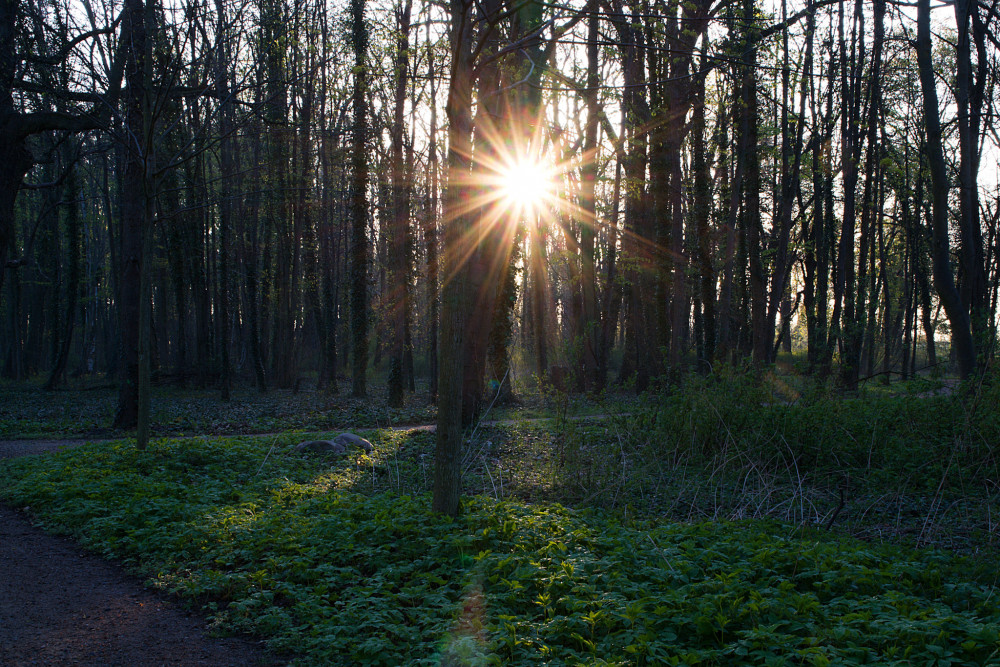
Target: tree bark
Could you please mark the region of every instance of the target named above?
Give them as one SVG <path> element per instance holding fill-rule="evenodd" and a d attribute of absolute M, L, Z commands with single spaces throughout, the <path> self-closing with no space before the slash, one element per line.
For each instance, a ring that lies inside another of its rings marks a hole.
<path fill-rule="evenodd" d="M 128 37 L 124 40 L 129 44 L 126 78 L 128 86 L 125 98 L 125 120 L 129 141 L 124 148 L 125 166 L 123 178 L 120 243 L 121 273 L 117 303 L 121 336 L 121 355 L 118 406 L 113 425 L 117 429 L 134 429 L 138 424 L 140 407 L 139 402 L 141 326 L 142 270 L 145 229 L 147 221 L 143 195 L 146 184 L 145 163 L 148 159 L 146 141 L 145 92 L 146 30 L 143 0 L 127 0 L 123 29 Z"/>
<path fill-rule="evenodd" d="M 44 386 L 46 390 L 52 390 L 65 381 L 66 372 L 75 326 L 76 316 L 79 304 L 81 268 L 81 229 L 78 204 L 77 179 L 74 171 L 70 171 L 66 178 L 63 189 L 63 199 L 66 209 L 64 220 L 65 224 L 68 260 L 63 331 L 55 361 L 48 378 Z"/>
<path fill-rule="evenodd" d="M 367 141 L 368 135 L 367 105 L 368 79 L 367 61 L 368 33 L 364 18 L 364 0 L 350 0 L 352 46 L 355 56 L 354 80 L 352 96 L 353 112 L 352 183 L 351 216 L 352 223 L 351 246 L 351 270 L 352 276 L 351 293 L 352 365 L 352 394 L 356 397 L 364 397 L 366 393 L 369 335 L 368 292 L 367 288 L 369 248 L 367 233 L 368 205 L 367 189 L 368 185 Z"/>
<path fill-rule="evenodd" d="M 393 407 L 402 407 L 405 397 L 404 366 L 409 315 L 410 270 L 409 249 L 410 188 L 405 171 L 404 156 L 404 117 L 409 64 L 409 35 L 411 16 L 412 0 L 406 0 L 397 15 L 397 38 L 395 60 L 395 90 L 393 123 L 391 129 L 391 148 L 392 224 L 389 231 L 389 249 L 390 291 L 388 303 L 392 332 L 392 337 L 388 383 L 388 404 Z"/>
<path fill-rule="evenodd" d="M 587 390 L 597 383 L 597 340 L 601 322 L 597 309 L 595 257 L 595 241 L 598 228 L 598 219 L 596 211 L 596 192 L 598 139 L 599 27 L 598 0 L 591 0 L 588 5 L 587 70 L 585 101 L 587 115 L 584 133 L 581 175 L 580 257 L 581 261 L 581 307 L 580 327 L 582 335 L 581 366 L 581 388 Z"/>
<path fill-rule="evenodd" d="M 987 57 L 985 43 L 985 29 L 979 16 L 979 4 L 973 0 L 955 0 L 955 14 L 958 31 L 957 36 L 955 92 L 958 109 L 959 145 L 959 216 L 961 283 L 960 290 L 963 306 L 969 311 L 972 333 L 978 354 L 991 351 L 990 330 L 990 318 L 984 244 L 980 221 L 978 179 L 981 150 L 979 139 L 983 112 L 984 94 L 990 61 Z M 977 75 L 973 74 L 971 55 L 973 39 L 977 44 Z M 986 361 L 977 359 L 977 365 Z"/>
<path fill-rule="evenodd" d="M 439 389 L 438 381 L 439 351 L 439 314 L 440 298 L 438 244 L 438 215 L 439 171 L 437 145 L 437 88 L 436 63 L 433 49 L 428 54 L 428 75 L 431 93 L 430 128 L 428 164 L 429 172 L 429 192 L 424 221 L 424 238 L 427 256 L 427 298 L 429 305 L 429 332 L 428 355 L 430 370 L 430 394 L 431 402 L 437 402 Z M 429 22 L 427 28 L 429 42 L 430 26 Z"/>
<path fill-rule="evenodd" d="M 931 53 L 930 14 L 930 0 L 918 0 L 917 39 L 916 43 L 918 72 L 922 91 L 924 117 L 927 133 L 926 155 L 931 179 L 931 229 L 933 273 L 935 286 L 951 327 L 952 343 L 955 350 L 961 378 L 966 380 L 975 373 L 977 365 L 975 343 L 972 335 L 969 313 L 962 302 L 954 281 L 951 268 L 949 232 L 948 225 L 948 196 L 949 186 L 943 149 L 938 100 Z"/>
<path fill-rule="evenodd" d="M 441 323 L 438 386 L 438 410 L 432 511 L 457 517 L 461 490 L 461 466 L 463 435 L 462 419 L 463 387 L 469 294 L 466 278 L 467 269 L 464 246 L 472 229 L 469 210 L 472 136 L 472 21 L 468 11 L 469 6 L 462 0 L 451 0 L 450 40 L 452 61 L 446 110 L 449 123 L 447 160 L 448 180 L 444 192 L 444 282 L 442 288 Z"/>
<path fill-rule="evenodd" d="M 758 148 L 759 138 L 759 122 L 757 79 L 757 54 L 759 30 L 755 16 L 755 0 L 745 0 L 744 9 L 745 50 L 742 63 L 741 114 L 741 149 L 744 153 L 745 179 L 743 184 L 742 227 L 749 259 L 749 298 L 750 302 L 752 357 L 754 364 L 760 366 L 769 363 L 773 333 L 767 330 L 767 280 L 761 246 L 763 237 L 760 200 L 761 186 L 761 162 Z"/>
<path fill-rule="evenodd" d="M 712 190 L 710 166 L 707 153 L 705 107 L 706 101 L 704 77 L 698 77 L 695 86 L 691 134 L 692 138 L 692 167 L 694 183 L 693 192 L 693 213 L 695 233 L 697 240 L 697 263 L 699 276 L 698 295 L 701 306 L 701 336 L 699 342 L 698 371 L 710 370 L 715 357 L 716 341 L 716 315 L 715 268 L 713 258 L 713 240 L 710 228 L 710 221 L 712 206 Z"/>
<path fill-rule="evenodd" d="M 233 198 L 231 192 L 231 180 L 234 176 L 233 141 L 232 101 L 229 86 L 229 38 L 224 0 L 216 0 L 218 48 L 216 54 L 216 91 L 220 101 L 219 118 L 221 179 L 219 189 L 219 226 L 220 230 L 219 249 L 219 317 L 220 321 L 218 346 L 220 351 L 220 391 L 223 402 L 230 400 L 232 386 L 230 352 L 230 285 L 229 266 L 231 229 L 233 222 Z"/>

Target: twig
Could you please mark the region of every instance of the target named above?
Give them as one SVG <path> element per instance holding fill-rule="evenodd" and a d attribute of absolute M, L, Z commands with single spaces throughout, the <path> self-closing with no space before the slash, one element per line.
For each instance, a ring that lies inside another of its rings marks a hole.
<path fill-rule="evenodd" d="M 924 521 L 920 534 L 918 537 L 918 543 L 922 543 L 925 534 L 932 519 L 938 514 L 938 510 L 942 501 L 942 492 L 944 484 L 947 478 L 955 456 L 955 448 L 953 447 L 946 467 L 942 475 L 928 514 Z"/>
<path fill-rule="evenodd" d="M 825 526 L 826 530 L 831 530 L 834 523 L 845 506 L 845 496 L 843 486 L 838 489 L 839 493 L 839 504 L 828 521 Z"/>
<path fill-rule="evenodd" d="M 496 394 L 487 409 L 477 422 L 477 423 L 469 437 L 470 443 L 474 441 L 474 437 L 490 412 L 496 401 L 499 397 L 504 383 L 508 376 L 510 370 L 509 366 L 498 386 Z M 469 452 L 463 458 L 462 465 L 464 475 L 472 463 L 480 454 L 485 448 L 481 447 L 474 452 Z"/>
<path fill-rule="evenodd" d="M 791 448 L 783 436 L 780 436 L 782 441 L 789 453 L 795 470 L 797 487 L 796 491 L 799 497 L 800 517 L 804 522 L 805 511 L 803 502 L 804 490 L 804 485 L 803 478 L 798 467 L 795 455 Z"/>
<path fill-rule="evenodd" d="M 676 574 L 676 572 L 670 563 L 663 551 L 656 543 L 651 536 L 647 532 L 647 537 L 653 545 L 660 553 L 661 557 L 664 561 L 671 572 Z"/>
<path fill-rule="evenodd" d="M 493 479 L 492 475 L 489 470 L 488 464 L 484 463 L 484 468 L 490 480 L 491 484 L 493 488 L 494 497 L 499 501 L 499 496 L 497 495 L 497 491 L 496 484 Z"/>
<path fill-rule="evenodd" d="M 273 451 L 276 444 L 277 436 L 273 441 L 271 446 L 269 450 L 257 471 L 254 476 L 257 476 L 261 471 L 266 462 Z"/>

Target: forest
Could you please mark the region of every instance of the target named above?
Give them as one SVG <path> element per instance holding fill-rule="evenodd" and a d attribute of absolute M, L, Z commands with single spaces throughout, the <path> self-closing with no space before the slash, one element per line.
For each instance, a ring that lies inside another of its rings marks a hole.
<path fill-rule="evenodd" d="M 4 377 L 40 377 L 51 390 L 73 376 L 104 374 L 122 387 L 116 426 L 135 427 L 144 380 L 218 388 L 225 397 L 234 381 L 251 381 L 261 390 L 292 387 L 307 374 L 318 387 L 336 393 L 340 377 L 361 397 L 377 374 L 397 406 L 419 376 L 437 396 L 442 354 L 461 350 L 463 423 L 478 411 L 488 382 L 568 371 L 576 388 L 593 391 L 628 381 L 641 393 L 654 380 L 727 363 L 772 364 L 781 350 L 802 352 L 801 372 L 835 379 L 848 390 L 877 373 L 904 379 L 947 358 L 964 378 L 989 364 L 996 340 L 998 216 L 994 8 L 968 1 L 932 10 L 889 3 L 810 2 L 803 6 L 726 2 L 551 5 L 539 2 L 327 6 L 319 2 L 5 3 L 3 13 L 3 194 L 0 241 Z"/>
<path fill-rule="evenodd" d="M 995 580 L 975 556 L 998 554 L 1000 381 L 995 365 L 1000 287 L 999 5 L 992 0 L 446 0 L 0 0 L 0 438 L 90 438 L 73 451 L 0 463 L 0 498 L 151 577 L 154 585 L 212 610 L 222 628 L 261 635 L 303 664 L 800 664 L 892 663 L 989 664 L 1000 656 Z M 339 458 L 292 455 L 296 442 L 358 429 L 374 446 Z M 329 616 L 333 604 L 349 619 L 379 611 L 361 637 Z M 488 610 L 463 619 L 472 598 Z"/>

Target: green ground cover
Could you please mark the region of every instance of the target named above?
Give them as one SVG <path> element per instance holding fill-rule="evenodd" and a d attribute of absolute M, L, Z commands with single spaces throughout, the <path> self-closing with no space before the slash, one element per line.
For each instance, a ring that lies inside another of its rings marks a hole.
<path fill-rule="evenodd" d="M 456 522 L 430 515 L 427 495 L 401 495 L 398 490 L 420 478 L 407 457 L 426 454 L 428 434 L 373 432 L 374 456 L 356 452 L 342 459 L 290 455 L 295 436 L 161 439 L 141 453 L 125 441 L 6 462 L 0 468 L 0 497 L 16 506 L 27 507 L 47 528 L 71 534 L 93 550 L 122 559 L 156 585 L 211 610 L 219 629 L 252 632 L 269 638 L 274 649 L 300 651 L 301 664 L 936 664 L 996 664 L 1000 659 L 1000 607 L 994 561 L 963 558 L 947 551 L 871 544 L 821 530 L 772 521 L 676 522 L 603 509 L 573 510 L 556 504 L 501 501 L 480 495 L 467 499 Z"/>
<path fill-rule="evenodd" d="M 429 513 L 434 444 L 432 432 L 381 428 L 386 408 L 313 393 L 255 398 L 250 392 L 216 411 L 217 396 L 164 390 L 161 424 L 180 418 L 184 431 L 210 425 L 209 433 L 282 431 L 281 435 L 160 437 L 141 453 L 126 439 L 0 463 L 0 498 L 104 555 L 117 557 L 158 586 L 210 612 L 219 631 L 254 632 L 280 651 L 298 651 L 299 664 L 450 665 L 519 664 L 813 664 L 1000 665 L 1000 597 L 998 593 L 1000 390 L 995 382 L 933 397 L 923 381 L 889 392 L 879 385 L 850 397 L 781 377 L 715 374 L 637 398 L 571 397 L 552 391 L 526 401 L 527 411 L 506 410 L 504 424 L 482 425 L 470 434 L 463 461 L 466 498 L 461 517 L 453 522 Z M 331 458 L 293 454 L 294 443 L 352 425 L 375 444 L 375 451 Z M 50 434 L 68 430 L 69 414 L 100 414 L 102 397 L 66 391 Z M 25 424 L 47 395 L 7 388 L 7 406 Z M 41 431 L 52 416 L 40 414 Z"/>

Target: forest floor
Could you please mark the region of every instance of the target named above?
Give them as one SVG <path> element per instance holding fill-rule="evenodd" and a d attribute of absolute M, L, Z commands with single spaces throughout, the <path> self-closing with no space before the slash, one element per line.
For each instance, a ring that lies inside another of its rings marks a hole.
<path fill-rule="evenodd" d="M 164 534 L 146 544 L 138 538 L 129 561 L 107 561 L 67 538 L 46 534 L 35 523 L 70 534 L 88 518 L 100 525 L 81 535 L 94 553 L 126 553 L 99 541 L 111 533 L 120 503 L 147 503 L 184 516 L 192 504 L 208 502 L 221 513 L 231 506 L 270 502 L 254 495 L 258 490 L 290 487 L 344 503 L 370 531 L 373 512 L 427 493 L 434 448 L 433 415 L 422 395 L 414 395 L 403 410 L 387 410 L 382 400 L 361 401 L 314 392 L 272 392 L 263 397 L 248 389 L 228 404 L 205 392 L 158 388 L 152 450 L 146 458 L 128 456 L 127 434 L 103 428 L 113 412 L 114 394 L 109 390 L 50 392 L 0 384 L 0 460 L 24 456 L 16 465 L 47 467 L 21 499 L 0 505 L 0 665 L 273 665 L 286 663 L 297 655 L 270 653 L 261 640 L 244 635 L 222 639 L 210 636 L 214 629 L 257 632 L 282 648 L 310 657 L 315 649 L 333 664 L 352 664 L 348 650 L 385 636 L 382 627 L 372 636 L 330 628 L 328 646 L 304 647 L 301 634 L 287 637 L 222 612 L 210 617 L 187 610 L 214 598 L 205 589 L 188 593 L 190 602 L 147 588 L 134 573 L 136 563 L 148 564 L 146 584 L 173 591 L 183 583 L 151 555 Z M 996 461 L 996 387 L 954 398 L 955 383 L 945 378 L 866 388 L 858 396 L 814 393 L 783 376 L 766 378 L 762 387 L 743 379 L 692 379 L 686 389 L 643 398 L 541 395 L 490 412 L 469 438 L 469 461 L 463 461 L 465 495 L 524 504 L 547 516 L 550 503 L 649 520 L 684 531 L 703 531 L 705 521 L 764 519 L 762 535 L 774 519 L 794 528 L 823 527 L 823 537 L 860 553 L 884 546 L 929 546 L 989 561 L 1000 547 Z M 333 460 L 288 455 L 303 438 L 326 438 L 349 429 L 372 440 L 376 450 Z M 133 489 L 125 483 L 135 469 L 180 486 L 202 480 L 178 494 L 159 498 L 163 484 Z M 230 479 L 243 480 L 236 492 L 196 499 L 208 481 L 228 490 Z M 349 569 L 372 555 L 362 543 L 341 564 Z M 34 473 L 9 467 L 0 489 Z M 193 524 L 166 521 L 165 535 L 182 536 Z M 321 622 L 298 608 L 294 628 Z M 219 577 L 236 583 L 240 570 L 224 564 Z M 98 445 L 57 456 L 32 457 L 89 444 Z M 274 607 L 272 616 L 291 613 L 286 600 Z M 315 568 L 306 548 L 294 560 Z M 53 506 L 73 518 L 53 519 Z M 91 460 L 91 453 L 106 450 L 109 457 Z M 228 602 L 251 604 L 229 592 Z M 419 511 L 412 525 L 425 525 Z M 184 564 L 186 573 L 204 565 Z M 262 617 L 255 606 L 248 618 Z"/>
<path fill-rule="evenodd" d="M 236 666 L 282 664 L 286 661 L 265 651 L 260 642 L 240 637 L 217 638 L 209 636 L 205 617 L 188 611 L 168 596 L 150 590 L 118 564 L 86 552 L 72 540 L 51 535 L 32 525 L 26 513 L 0 505 L 0 664 L 12 666 L 61 665 L 123 666 L 188 665 Z M 84 440 L 40 440 L 32 441 L 0 441 L 0 458 L 44 453 L 83 444 Z"/>

